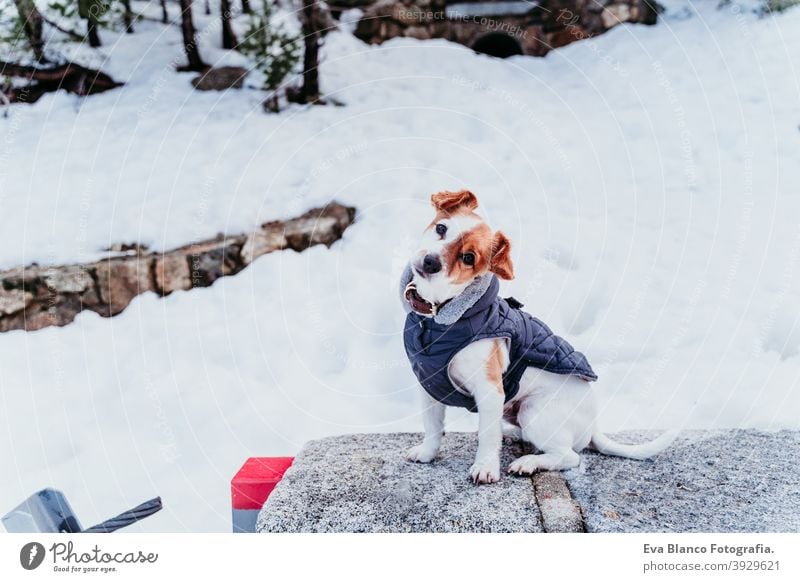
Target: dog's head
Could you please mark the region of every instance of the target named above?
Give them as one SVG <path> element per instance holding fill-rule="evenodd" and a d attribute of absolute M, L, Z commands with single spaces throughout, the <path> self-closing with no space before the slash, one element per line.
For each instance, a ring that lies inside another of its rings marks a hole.
<path fill-rule="evenodd" d="M 464 190 L 456 192 L 442 192 L 432 195 L 431 202 L 436 211 L 435 217 L 425 230 L 419 246 L 410 261 L 413 277 L 412 281 L 416 294 L 425 301 L 434 305 L 441 304 L 459 295 L 477 278 L 491 272 L 503 279 L 512 279 L 514 275 L 510 252 L 510 241 L 501 231 L 494 232 L 474 210 L 478 207 L 478 201 L 474 193 Z"/>

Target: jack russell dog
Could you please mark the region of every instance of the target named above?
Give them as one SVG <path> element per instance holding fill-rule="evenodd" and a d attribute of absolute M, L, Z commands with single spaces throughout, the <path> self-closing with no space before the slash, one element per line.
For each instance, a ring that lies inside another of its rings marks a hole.
<path fill-rule="evenodd" d="M 475 195 L 468 191 L 435 193 L 430 200 L 437 214 L 425 230 L 420 246 L 403 273 L 400 289 L 407 315 L 404 333 L 405 348 L 413 370 L 424 390 L 424 440 L 406 453 L 409 460 L 428 464 L 435 458 L 441 445 L 446 405 L 463 407 L 479 414 L 478 450 L 469 475 L 475 483 L 496 483 L 500 477 L 500 452 L 503 435 L 530 442 L 540 453 L 521 456 L 509 465 L 508 473 L 531 474 L 538 470 L 562 470 L 579 466 L 579 452 L 590 444 L 601 453 L 637 459 L 652 457 L 670 445 L 677 433 L 670 431 L 649 442 L 637 445 L 619 444 L 598 431 L 596 424 L 597 408 L 590 382 L 598 379 L 584 355 L 574 350 L 567 341 L 555 335 L 544 323 L 519 309 L 523 306 L 512 298 L 500 299 L 498 277 L 509 281 L 514 276 L 509 239 L 501 232 L 494 232 L 475 211 L 479 204 Z"/>

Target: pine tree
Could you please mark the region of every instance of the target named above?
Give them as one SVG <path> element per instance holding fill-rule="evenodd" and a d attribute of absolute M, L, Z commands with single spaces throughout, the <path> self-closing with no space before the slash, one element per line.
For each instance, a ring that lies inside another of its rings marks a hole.
<path fill-rule="evenodd" d="M 254 13 L 250 16 L 250 20 L 245 39 L 239 45 L 239 50 L 254 60 L 256 69 L 261 72 L 264 78 L 263 89 L 271 93 L 264 104 L 266 109 L 275 112 L 279 110 L 279 94 L 278 89 L 288 74 L 293 71 L 299 62 L 300 46 L 299 39 L 294 35 L 288 32 L 281 26 L 275 25 L 271 22 L 272 16 L 272 8 L 268 0 L 262 0 L 262 13 Z"/>

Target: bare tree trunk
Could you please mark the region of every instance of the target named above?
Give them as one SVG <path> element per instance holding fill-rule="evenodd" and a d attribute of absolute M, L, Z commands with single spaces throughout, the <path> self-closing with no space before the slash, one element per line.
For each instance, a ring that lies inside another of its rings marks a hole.
<path fill-rule="evenodd" d="M 180 0 L 182 26 L 181 24 L 184 48 L 187 57 L 188 63 L 185 67 L 181 67 L 182 70 L 197 71 L 201 71 L 209 67 L 203 61 L 199 53 L 195 35 L 195 30 L 192 18 L 192 0 Z"/>
<path fill-rule="evenodd" d="M 25 33 L 33 51 L 35 58 L 39 61 L 44 60 L 43 21 L 41 14 L 35 4 L 33 0 L 14 0 L 20 17 L 24 24 Z"/>
<path fill-rule="evenodd" d="M 242 12 L 245 14 L 251 14 L 252 10 L 251 9 L 249 0 L 242 0 L 241 3 L 242 8 Z"/>
<path fill-rule="evenodd" d="M 98 47 L 102 45 L 98 32 L 98 26 L 96 20 L 91 17 L 87 19 L 87 32 L 89 43 L 91 47 Z"/>
<path fill-rule="evenodd" d="M 162 22 L 165 24 L 169 23 L 168 22 L 168 13 L 167 9 L 166 0 L 160 0 L 162 12 Z"/>
<path fill-rule="evenodd" d="M 231 7 L 230 0 L 220 0 L 221 21 L 222 33 L 222 46 L 226 49 L 234 49 L 238 44 L 236 37 L 231 24 Z"/>
<path fill-rule="evenodd" d="M 101 0 L 78 0 L 78 15 L 86 21 L 87 31 L 87 35 L 90 46 L 95 47 L 101 46 L 101 41 L 98 32 L 98 27 L 99 19 L 102 15 L 105 7 Z"/>
<path fill-rule="evenodd" d="M 126 33 L 134 33 L 133 23 L 134 19 L 133 13 L 131 7 L 130 0 L 122 0 L 124 11 L 123 15 Z"/>
<path fill-rule="evenodd" d="M 320 97 L 318 75 L 319 36 L 318 21 L 318 7 L 317 0 L 303 0 L 303 32 L 304 40 L 303 83 L 302 95 L 304 103 L 313 103 L 318 102 Z"/>

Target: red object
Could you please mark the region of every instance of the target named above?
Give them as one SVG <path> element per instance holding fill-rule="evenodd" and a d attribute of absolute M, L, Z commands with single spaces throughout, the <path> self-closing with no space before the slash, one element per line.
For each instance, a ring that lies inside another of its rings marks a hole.
<path fill-rule="evenodd" d="M 293 461 L 294 457 L 254 457 L 248 459 L 232 479 L 231 484 L 232 508 L 236 510 L 250 510 L 255 509 L 260 510 L 264 503 Z"/>

